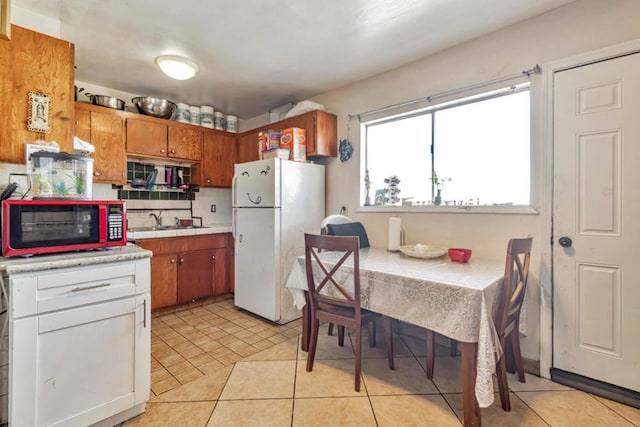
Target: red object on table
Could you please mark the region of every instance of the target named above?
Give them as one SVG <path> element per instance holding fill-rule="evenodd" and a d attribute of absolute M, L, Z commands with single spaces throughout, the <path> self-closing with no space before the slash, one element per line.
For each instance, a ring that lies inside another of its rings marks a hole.
<path fill-rule="evenodd" d="M 448 248 L 448 254 L 450 258 L 453 262 L 458 262 L 463 263 L 467 262 L 470 258 L 472 253 L 472 249 L 460 248 Z"/>

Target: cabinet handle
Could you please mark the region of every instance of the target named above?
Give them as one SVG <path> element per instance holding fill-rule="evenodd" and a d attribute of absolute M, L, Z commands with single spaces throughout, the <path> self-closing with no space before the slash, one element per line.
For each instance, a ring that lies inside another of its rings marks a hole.
<path fill-rule="evenodd" d="M 76 292 L 88 290 L 98 288 L 106 287 L 111 286 L 111 283 L 100 283 L 102 284 L 93 285 L 85 287 L 77 287 L 72 289 L 71 292 Z"/>
<path fill-rule="evenodd" d="M 170 154 L 175 154 L 176 152 L 176 151 L 172 149 L 171 151 L 170 149 Z"/>
<path fill-rule="evenodd" d="M 215 260 L 215 255 L 213 255 L 212 258 L 212 260 Z"/>
<path fill-rule="evenodd" d="M 96 171 L 94 172 L 94 176 L 100 176 L 100 172 Z"/>
<path fill-rule="evenodd" d="M 160 151 L 163 155 L 164 153 L 165 155 L 166 151 L 165 149 L 161 149 Z"/>
<path fill-rule="evenodd" d="M 177 261 L 175 259 L 170 259 L 172 260 L 169 262 L 174 263 Z"/>
<path fill-rule="evenodd" d="M 184 258 L 180 258 L 179 261 L 181 265 L 184 261 Z"/>
<path fill-rule="evenodd" d="M 147 317 L 146 312 L 147 314 L 146 305 L 147 300 L 145 298 L 143 301 L 143 329 L 144 327 L 146 330 L 147 325 Z"/>
<path fill-rule="evenodd" d="M 207 179 L 207 183 L 211 183 L 211 179 Z"/>

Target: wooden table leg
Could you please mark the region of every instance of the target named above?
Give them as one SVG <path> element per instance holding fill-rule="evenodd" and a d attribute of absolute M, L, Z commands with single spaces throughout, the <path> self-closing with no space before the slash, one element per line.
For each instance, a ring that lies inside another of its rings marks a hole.
<path fill-rule="evenodd" d="M 463 396 L 464 427 L 481 427 L 481 422 L 480 409 L 475 394 L 476 371 L 477 349 L 477 343 L 471 343 L 461 342 Z"/>
<path fill-rule="evenodd" d="M 307 292 L 305 292 L 305 297 L 306 303 L 302 310 L 302 329 L 301 350 L 307 352 L 308 352 L 309 347 L 309 343 L 310 333 L 309 335 L 310 327 L 310 319 L 309 310 L 310 306 Z"/>

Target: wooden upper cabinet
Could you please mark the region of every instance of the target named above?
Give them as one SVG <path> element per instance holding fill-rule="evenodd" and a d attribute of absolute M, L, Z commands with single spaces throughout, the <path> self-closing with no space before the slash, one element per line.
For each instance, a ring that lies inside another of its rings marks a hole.
<path fill-rule="evenodd" d="M 126 162 L 124 117 L 116 112 L 112 112 L 104 107 L 95 106 L 85 103 L 76 103 L 75 114 L 75 135 L 84 140 L 93 144 L 95 148 L 94 159 L 94 182 L 119 184 L 123 184 L 126 180 L 125 172 Z"/>
<path fill-rule="evenodd" d="M 0 40 L 0 112 L 0 161 L 11 163 L 25 163 L 25 144 L 41 139 L 58 142 L 61 151 L 73 152 L 74 84 L 74 47 L 71 43 L 13 25 L 11 31 L 11 40 Z M 30 91 L 38 91 L 48 95 L 51 101 L 48 118 L 51 131 L 47 133 L 30 132 L 26 126 L 29 115 L 29 95 Z"/>
<path fill-rule="evenodd" d="M 104 113 L 96 112 L 91 112 L 91 143 L 95 146 L 94 179 L 95 182 L 122 184 L 126 183 L 126 172 L 125 131 L 124 120 L 120 117 Z"/>
<path fill-rule="evenodd" d="M 319 110 L 315 110 L 310 112 L 282 120 L 257 129 L 245 132 L 239 135 L 238 142 L 236 162 L 241 163 L 257 160 L 259 159 L 258 148 L 258 136 L 260 132 L 264 132 L 270 130 L 281 130 L 292 127 L 302 128 L 306 130 L 306 153 L 307 157 L 321 156 L 333 157 L 337 157 L 337 116 L 331 113 Z"/>
<path fill-rule="evenodd" d="M 236 144 L 236 136 L 211 131 L 204 134 L 202 159 L 199 166 L 193 166 L 196 170 L 195 175 L 198 182 L 201 187 L 231 188 L 234 171 Z"/>
<path fill-rule="evenodd" d="M 126 128 L 126 153 L 135 156 L 162 158 L 171 158 L 197 161 L 201 160 L 202 142 L 202 130 L 189 125 L 175 124 L 166 124 L 166 120 L 147 117 L 128 117 Z"/>
<path fill-rule="evenodd" d="M 91 139 L 91 113 L 89 110 L 82 108 L 81 104 L 77 103 L 75 109 L 75 123 L 74 134 L 79 138 L 90 143 Z"/>
<path fill-rule="evenodd" d="M 169 125 L 168 128 L 168 136 L 167 155 L 171 157 L 194 160 L 201 160 L 203 131 L 201 130 L 193 128 L 181 127 Z"/>
<path fill-rule="evenodd" d="M 133 118 L 128 118 L 126 124 L 126 150 L 127 154 L 157 157 L 167 157 L 167 125 L 148 120 Z"/>
<path fill-rule="evenodd" d="M 236 158 L 236 163 L 243 163 L 252 161 L 259 160 L 258 147 L 258 137 L 260 130 L 255 130 L 246 132 L 239 135 L 238 138 Z"/>
<path fill-rule="evenodd" d="M 283 129 L 292 127 L 296 127 L 306 129 L 306 156 L 322 156 L 337 157 L 337 116 L 331 113 L 319 110 L 315 110 L 301 115 L 289 118 L 277 123 L 278 126 L 274 129 Z"/>

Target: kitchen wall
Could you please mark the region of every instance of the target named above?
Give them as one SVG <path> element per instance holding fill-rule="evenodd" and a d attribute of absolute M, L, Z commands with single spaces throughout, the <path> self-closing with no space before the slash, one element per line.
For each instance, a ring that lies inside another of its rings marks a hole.
<path fill-rule="evenodd" d="M 524 357 L 540 360 L 539 306 L 542 291 L 548 298 L 549 284 L 538 281 L 541 271 L 548 271 L 550 266 L 542 264 L 543 236 L 544 218 L 549 214 L 544 202 L 550 189 L 544 188 L 546 161 L 542 150 L 546 143 L 543 125 L 545 114 L 541 78 L 537 75 L 532 77 L 532 205 L 541 212 L 535 215 L 452 213 L 395 213 L 358 210 L 361 184 L 359 122 L 355 119 L 349 122 L 348 115 L 362 112 L 514 74 L 546 62 L 619 43 L 640 37 L 640 2 L 636 0 L 580 0 L 548 13 L 454 47 L 399 68 L 312 98 L 338 115 L 338 138 L 348 138 L 355 147 L 354 157 L 345 164 L 334 158 L 324 162 L 327 167 L 327 214 L 337 213 L 342 205 L 347 206 L 349 216 L 364 223 L 372 246 L 386 246 L 388 217 L 401 216 L 407 241 L 474 248 L 474 257 L 503 258 L 508 238 L 532 235 L 534 240 L 532 275 L 527 297 L 527 335 L 522 341 Z M 268 118 L 262 115 L 251 122 L 257 125 L 266 124 Z"/>

